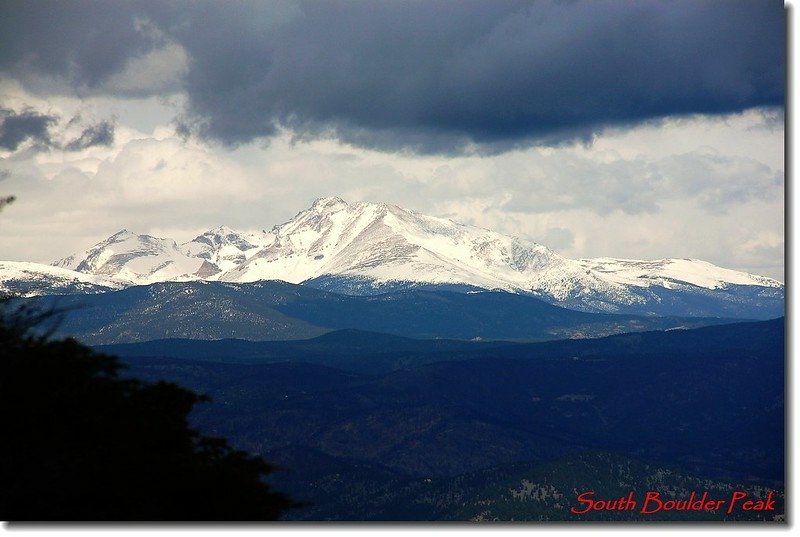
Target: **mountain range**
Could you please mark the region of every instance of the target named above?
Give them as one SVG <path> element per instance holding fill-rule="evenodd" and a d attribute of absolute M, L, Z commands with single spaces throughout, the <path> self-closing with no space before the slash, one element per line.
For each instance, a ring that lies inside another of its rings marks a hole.
<path fill-rule="evenodd" d="M 242 450 L 262 454 L 285 470 L 271 476 L 272 483 L 310 505 L 288 516 L 303 520 L 577 520 L 568 510 L 578 491 L 595 490 L 600 498 L 617 498 L 634 490 L 640 499 L 646 491 L 658 491 L 665 497 L 685 499 L 691 490 L 725 499 L 735 489 L 756 496 L 772 491 L 781 499 L 784 480 L 784 319 L 679 330 L 623 334 L 597 340 L 570 340 L 521 344 L 403 340 L 379 334 L 337 332 L 307 341 L 270 343 L 173 341 L 99 347 L 120 355 L 132 377 L 176 382 L 209 395 L 212 400 L 193 411 L 191 423 L 206 434 L 225 437 Z M 664 514 L 682 521 L 698 515 L 713 520 L 772 519 L 784 509 L 779 510 L 694 513 L 676 511 Z M 596 513 L 609 520 L 660 520 L 631 513 Z M 519 496 L 535 484 L 537 498 Z"/>
<path fill-rule="evenodd" d="M 722 268 L 697 259 L 664 259 L 651 261 L 605 258 L 570 260 L 538 243 L 381 203 L 349 203 L 335 197 L 317 199 L 312 206 L 268 232 L 244 233 L 223 226 L 203 233 L 186 244 L 123 230 L 85 250 L 54 262 L 52 266 L 24 262 L 0 261 L 0 289 L 23 295 L 92 293 L 168 281 L 215 281 L 236 283 L 279 280 L 351 295 L 372 295 L 400 289 L 429 288 L 467 292 L 490 289 L 535 296 L 550 303 L 581 311 L 654 315 L 711 316 L 764 319 L 783 315 L 784 284 L 769 278 Z"/>
<path fill-rule="evenodd" d="M 338 330 L 359 330 L 419 339 L 496 340 L 529 341 L 593 337 L 648 330 L 674 330 L 734 322 L 727 318 L 655 316 L 582 312 L 553 305 L 531 296 L 495 291 L 464 293 L 441 290 L 397 290 L 378 295 L 350 296 L 279 281 L 233 283 L 200 281 L 154 283 L 104 293 L 24 298 L 28 306 L 43 311 L 62 311 L 55 335 L 72 336 L 88 344 L 130 343 L 169 338 L 208 340 L 286 341 L 311 338 Z M 387 348 L 393 348 L 397 341 L 386 342 Z"/>

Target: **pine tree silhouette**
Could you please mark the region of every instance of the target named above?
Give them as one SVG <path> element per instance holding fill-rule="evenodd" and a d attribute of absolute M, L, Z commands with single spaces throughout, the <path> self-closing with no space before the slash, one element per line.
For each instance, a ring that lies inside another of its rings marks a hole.
<path fill-rule="evenodd" d="M 195 404 L 208 399 L 170 382 L 146 383 L 118 376 L 123 365 L 114 357 L 99 354 L 71 339 L 56 341 L 35 332 L 45 315 L 22 311 L 10 312 L 6 306 L 0 314 L 0 519 L 14 521 L 165 521 L 276 520 L 284 509 L 299 506 L 285 495 L 273 491 L 263 479 L 274 469 L 263 459 L 231 448 L 224 439 L 206 437 L 189 427 L 186 417 Z"/>

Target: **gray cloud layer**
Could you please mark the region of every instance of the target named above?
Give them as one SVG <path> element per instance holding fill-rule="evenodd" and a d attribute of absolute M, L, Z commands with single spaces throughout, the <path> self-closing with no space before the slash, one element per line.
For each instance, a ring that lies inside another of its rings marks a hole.
<path fill-rule="evenodd" d="M 37 71 L 73 85 L 102 91 L 102 82 L 123 69 L 127 61 L 174 41 L 187 51 L 190 61 L 183 83 L 189 98 L 183 125 L 197 133 L 233 145 L 274 134 L 281 125 L 290 127 L 301 136 L 334 136 L 361 146 L 427 152 L 458 152 L 473 143 L 490 152 L 533 143 L 556 144 L 567 140 L 586 139 L 610 126 L 625 126 L 674 115 L 731 113 L 756 106 L 782 106 L 784 98 L 784 6 L 779 0 L 575 1 L 424 1 L 406 2 L 107 2 L 74 4 L 59 2 L 4 2 L 0 16 L 0 68 L 12 73 Z"/>
<path fill-rule="evenodd" d="M 98 123 L 98 124 L 87 127 L 83 130 L 80 136 L 72 140 L 65 145 L 66 151 L 79 151 L 94 146 L 112 146 L 114 139 L 114 132 L 115 128 L 112 122 L 106 120 Z"/>
<path fill-rule="evenodd" d="M 15 151 L 24 141 L 31 139 L 42 146 L 50 146 L 49 126 L 57 121 L 56 117 L 40 113 L 33 110 L 25 110 L 19 113 L 5 109 L 0 109 L 0 148 Z"/>
<path fill-rule="evenodd" d="M 15 75 L 43 74 L 53 76 L 77 87 L 94 87 L 122 68 L 127 60 L 158 45 L 153 36 L 141 31 L 136 22 L 146 16 L 144 4 L 116 0 L 75 2 L 10 0 L 0 3 L 0 68 Z"/>

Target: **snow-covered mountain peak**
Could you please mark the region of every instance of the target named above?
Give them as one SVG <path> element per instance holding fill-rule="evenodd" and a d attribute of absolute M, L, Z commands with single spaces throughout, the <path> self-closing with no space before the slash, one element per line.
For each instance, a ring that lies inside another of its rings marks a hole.
<path fill-rule="evenodd" d="M 123 229 L 110 236 L 107 240 L 113 242 L 124 240 L 131 237 L 136 235 L 126 229 Z"/>
<path fill-rule="evenodd" d="M 325 281 L 331 290 L 362 292 L 400 286 L 435 285 L 505 290 L 533 294 L 560 305 L 592 311 L 633 311 L 652 313 L 670 310 L 675 301 L 664 293 L 706 297 L 711 293 L 724 293 L 732 305 L 746 294 L 744 301 L 783 297 L 783 284 L 772 279 L 722 268 L 696 259 L 661 259 L 652 261 L 606 258 L 571 260 L 536 242 L 457 222 L 446 218 L 424 215 L 389 203 L 347 202 L 337 196 L 316 199 L 312 205 L 268 233 L 243 233 L 225 226 L 216 227 L 179 246 L 172 240 L 136 234 L 124 229 L 87 250 L 54 263 L 59 267 L 127 284 L 182 279 L 196 279 L 247 282 L 262 280 L 283 280 L 293 283 Z"/>
<path fill-rule="evenodd" d="M 202 260 L 188 256 L 181 250 L 173 239 L 155 237 L 150 235 L 137 235 L 126 230 L 122 230 L 82 252 L 57 261 L 52 265 L 84 273 L 98 275 L 131 283 L 149 283 L 180 278 L 190 278 L 200 267 Z"/>
<path fill-rule="evenodd" d="M 310 210 L 321 212 L 333 212 L 348 207 L 348 203 L 339 197 L 334 196 L 332 197 L 322 197 L 315 199 L 310 208 Z"/>
<path fill-rule="evenodd" d="M 387 203 L 358 202 L 349 204 L 338 198 L 323 198 L 285 223 L 273 228 L 274 243 L 265 247 L 242 265 L 220 276 L 225 281 L 249 281 L 278 278 L 295 283 L 327 275 L 338 275 L 364 277 L 382 282 L 391 281 L 403 282 L 418 281 L 443 284 L 463 284 L 487 288 L 502 288 L 510 290 L 527 290 L 534 279 L 529 273 L 537 267 L 561 267 L 566 261 L 544 246 L 476 227 L 456 223 L 448 219 L 424 215 Z"/>
<path fill-rule="evenodd" d="M 185 244 L 190 245 L 194 243 L 204 244 L 212 248 L 220 248 L 228 245 L 232 245 L 242 250 L 247 250 L 258 246 L 248 240 L 248 235 L 237 231 L 225 226 L 219 226 L 200 235 Z"/>
<path fill-rule="evenodd" d="M 244 262 L 253 254 L 261 248 L 273 241 L 275 237 L 265 234 L 251 234 L 239 232 L 223 225 L 208 231 L 181 245 L 188 256 L 200 258 L 206 261 L 202 268 L 202 274 L 198 275 L 207 278 L 233 268 Z"/>
<path fill-rule="evenodd" d="M 224 236 L 231 235 L 240 235 L 239 232 L 225 225 L 221 225 L 211 229 L 203 233 L 201 236 L 216 235 Z"/>

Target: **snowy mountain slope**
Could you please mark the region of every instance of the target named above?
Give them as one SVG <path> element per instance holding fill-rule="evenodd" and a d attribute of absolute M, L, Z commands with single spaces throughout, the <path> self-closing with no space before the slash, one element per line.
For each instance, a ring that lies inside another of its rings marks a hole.
<path fill-rule="evenodd" d="M 53 263 L 59 267 L 126 285 L 175 280 L 201 280 L 235 282 L 278 280 L 309 285 L 345 294 L 371 294 L 410 287 L 433 286 L 454 290 L 495 289 L 534 295 L 554 304 L 587 311 L 666 315 L 716 315 L 765 318 L 783 313 L 784 285 L 774 280 L 718 267 L 696 259 L 667 259 L 647 261 L 606 258 L 572 260 L 534 242 L 381 203 L 348 203 L 336 197 L 317 199 L 312 206 L 267 233 L 242 233 L 223 226 L 209 231 L 180 246 L 174 240 L 134 234 L 124 230 L 85 251 Z"/>
<path fill-rule="evenodd" d="M 267 234 L 258 235 L 240 233 L 225 226 L 221 226 L 206 232 L 189 242 L 182 245 L 182 249 L 188 256 L 201 258 L 205 260 L 216 269 L 216 273 L 233 269 L 244 262 L 256 252 L 272 241 L 272 236 Z"/>
<path fill-rule="evenodd" d="M 49 294 L 98 293 L 123 288 L 124 284 L 95 275 L 86 274 L 67 269 L 42 264 L 26 262 L 0 261 L 0 294 L 12 294 L 18 296 L 33 296 L 41 294 Z"/>
<path fill-rule="evenodd" d="M 783 297 L 783 285 L 774 280 L 721 268 L 702 261 L 670 259 L 654 261 L 617 260 L 608 258 L 577 260 L 567 259 L 540 244 L 486 230 L 412 212 L 393 205 L 362 203 L 349 204 L 338 198 L 322 198 L 288 222 L 273 229 L 274 241 L 241 265 L 219 276 L 219 280 L 245 282 L 266 279 L 281 279 L 295 283 L 324 281 L 324 289 L 363 295 L 371 286 L 378 291 L 405 286 L 414 287 L 422 283 L 449 286 L 461 285 L 534 294 L 556 304 L 589 311 L 620 311 L 657 314 L 664 307 L 663 290 L 672 290 L 707 297 L 707 290 L 728 289 L 732 286 L 753 286 L 774 290 L 768 298 Z M 676 315 L 683 306 L 667 300 Z M 737 296 L 725 296 L 723 302 L 736 302 Z"/>
<path fill-rule="evenodd" d="M 197 278 L 196 274 L 203 264 L 204 259 L 191 256 L 180 249 L 174 240 L 134 234 L 126 230 L 123 230 L 85 251 L 55 262 L 54 266 L 73 270 L 78 272 L 103 276 L 114 280 L 136 284 L 143 284 L 180 279 L 192 279 Z"/>
<path fill-rule="evenodd" d="M 667 288 L 674 283 L 686 283 L 708 289 L 716 289 L 731 285 L 755 285 L 770 288 L 782 288 L 783 284 L 769 278 L 723 268 L 698 259 L 665 259 L 649 261 L 607 258 L 579 259 L 580 264 L 587 269 L 600 273 L 608 280 L 625 285 L 645 287 L 652 285 L 659 285 Z"/>
<path fill-rule="evenodd" d="M 221 276 L 220 280 L 245 282 L 266 279 L 282 279 L 296 284 L 323 274 L 355 275 L 366 276 L 380 281 L 393 280 L 411 280 L 424 274 L 425 281 L 433 283 L 467 282 L 483 288 L 501 287 L 498 279 L 485 267 L 462 262 L 463 237 L 453 233 L 453 224 L 447 221 L 448 227 L 440 225 L 439 219 L 417 215 L 391 205 L 359 203 L 349 205 L 337 198 L 320 199 L 310 208 L 283 225 L 273 228 L 274 242 L 264 248 L 245 263 Z"/>
<path fill-rule="evenodd" d="M 459 283 L 485 288 L 500 288 L 508 290 L 532 290 L 547 289 L 548 293 L 560 298 L 568 295 L 575 285 L 571 282 L 586 280 L 594 285 L 623 290 L 621 286 L 597 279 L 578 263 L 566 259 L 543 246 L 487 230 L 458 224 L 448 220 L 418 214 L 392 205 L 363 203 L 348 204 L 337 198 L 323 198 L 288 222 L 273 229 L 275 240 L 245 263 L 222 275 L 219 279 L 227 281 L 252 281 L 277 278 L 296 283 L 327 274 L 368 277 L 380 282 L 391 281 L 421 281 L 440 284 Z"/>

